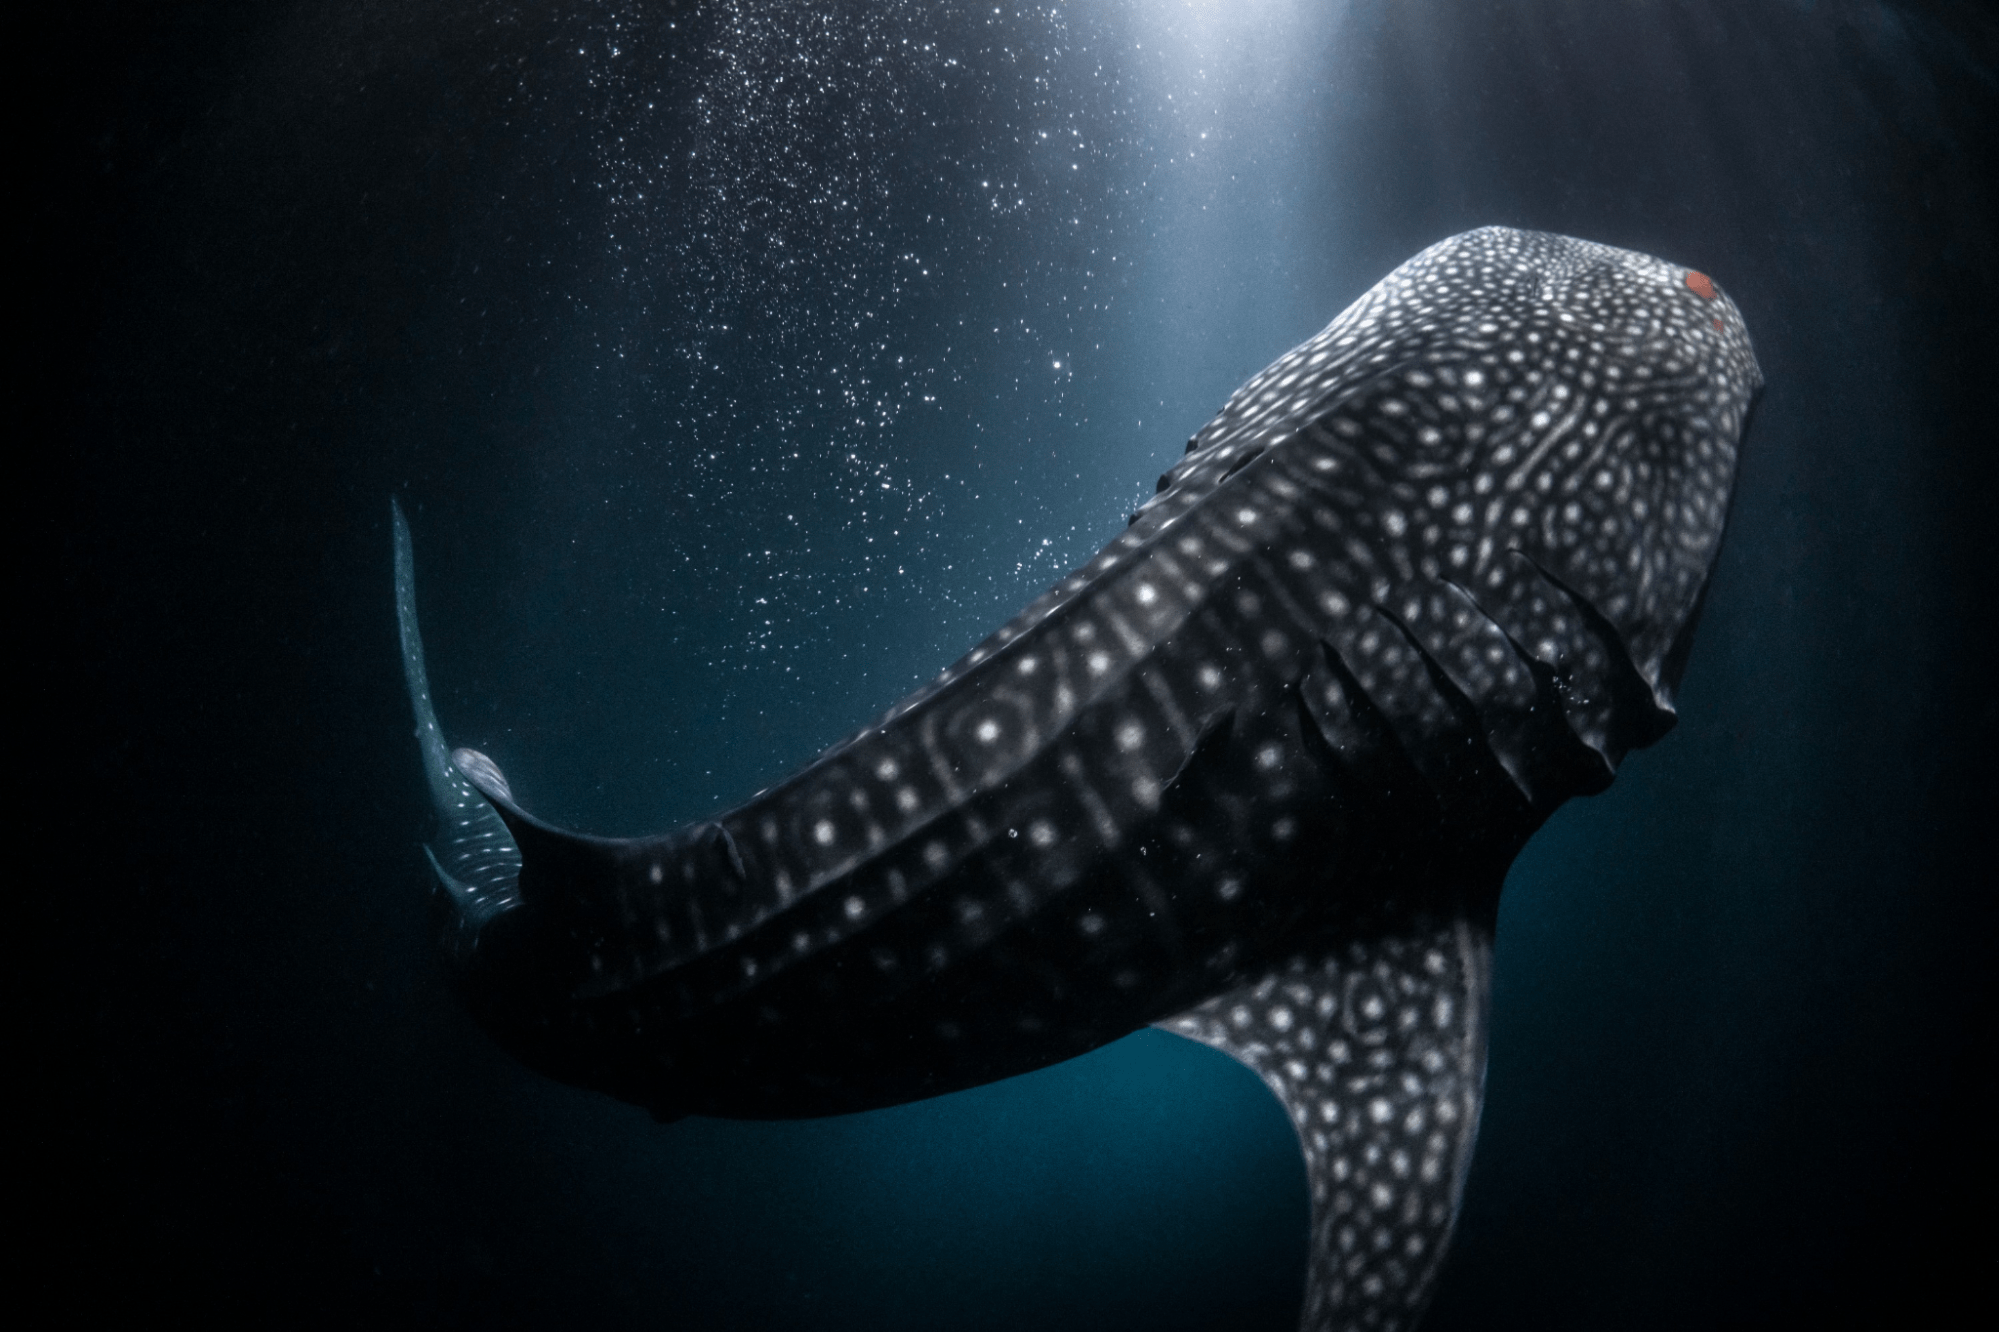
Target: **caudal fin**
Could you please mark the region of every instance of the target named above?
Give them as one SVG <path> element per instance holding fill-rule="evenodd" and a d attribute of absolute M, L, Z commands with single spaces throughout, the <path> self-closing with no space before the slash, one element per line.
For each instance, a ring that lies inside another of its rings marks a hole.
<path fill-rule="evenodd" d="M 392 497 L 396 602 L 406 683 L 415 720 L 415 733 L 439 826 L 436 838 L 426 849 L 432 868 L 463 919 L 474 928 L 518 901 L 521 854 L 502 819 L 453 762 L 435 716 L 416 613 L 412 543 L 408 524 L 399 503 Z"/>

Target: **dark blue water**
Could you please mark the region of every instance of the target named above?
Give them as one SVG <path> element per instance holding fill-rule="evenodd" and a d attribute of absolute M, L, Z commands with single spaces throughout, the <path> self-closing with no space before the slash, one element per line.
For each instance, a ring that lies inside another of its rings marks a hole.
<path fill-rule="evenodd" d="M 29 363 L 64 469 L 44 513 L 59 639 L 34 706 L 52 771 L 56 976 L 34 1051 L 61 1188 L 31 1205 L 46 1256 L 25 1280 L 84 1320 L 892 1326 L 1283 1326 L 1302 1283 L 1306 1194 L 1290 1127 L 1254 1076 L 1190 1042 L 1145 1032 L 1065 1066 L 932 1102 L 824 1122 L 655 1124 L 640 1112 L 524 1073 L 463 1016 L 431 956 L 425 796 L 395 652 L 387 497 L 409 508 L 437 708 L 451 739 L 492 753 L 537 814 L 598 833 L 656 832 L 743 799 L 898 698 L 1106 541 L 1229 391 L 1422 246 L 1485 222 L 1554 230 L 1650 252 L 1715 274 L 1741 307 L 1768 379 L 1673 735 L 1546 827 L 1514 867 L 1501 908 L 1486 1119 L 1433 1325 L 1959 1322 L 1990 1273 L 1990 1191 L 1992 686 L 1995 28 L 1975 7 L 1838 4 L 1271 4 L 498 5 L 86 7 L 51 36 L 53 173 L 32 201 L 48 335 Z"/>

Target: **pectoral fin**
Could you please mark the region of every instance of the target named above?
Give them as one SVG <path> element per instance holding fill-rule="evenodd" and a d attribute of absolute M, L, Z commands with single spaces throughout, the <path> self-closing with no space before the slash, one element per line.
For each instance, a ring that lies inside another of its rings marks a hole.
<path fill-rule="evenodd" d="M 1490 929 L 1464 917 L 1437 918 L 1289 962 L 1253 984 L 1224 993 L 1158 1026 L 1225 1052 L 1256 1072 L 1281 1100 L 1299 1136 L 1310 1185 L 1312 1217 L 1307 1286 L 1301 1320 L 1303 1328 L 1391 1328 L 1412 1325 L 1429 1299 L 1449 1240 L 1474 1142 L 1482 1096 L 1491 951 Z"/>

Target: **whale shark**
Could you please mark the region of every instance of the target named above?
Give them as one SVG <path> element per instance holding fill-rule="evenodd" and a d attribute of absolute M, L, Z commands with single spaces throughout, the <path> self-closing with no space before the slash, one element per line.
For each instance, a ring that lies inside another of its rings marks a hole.
<path fill-rule="evenodd" d="M 1421 1316 L 1449 1243 L 1481 1111 L 1496 905 L 1511 861 L 1558 805 L 1605 789 L 1628 754 L 1665 735 L 1726 524 L 1739 453 L 1762 377 L 1738 308 L 1705 273 L 1632 251 L 1555 235 L 1488 226 L 1430 245 L 1231 396 L 1110 544 L 916 692 L 746 804 L 662 835 L 618 840 L 559 829 L 525 811 L 491 758 L 447 743 L 435 718 L 416 618 L 411 532 L 393 505 L 397 600 L 408 689 L 439 832 L 426 851 L 437 886 L 444 963 L 483 1028 L 536 1071 L 646 1107 L 657 1116 L 810 1117 L 882 1107 L 1002 1079 L 1081 1054 L 1150 1025 L 1226 1052 L 1264 1080 L 1296 1127 L 1312 1201 L 1303 1326 L 1403 1327 Z"/>

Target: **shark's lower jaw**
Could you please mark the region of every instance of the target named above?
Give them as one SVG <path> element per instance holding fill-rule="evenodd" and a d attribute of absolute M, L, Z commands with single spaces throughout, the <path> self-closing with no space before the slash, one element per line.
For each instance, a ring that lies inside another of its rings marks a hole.
<path fill-rule="evenodd" d="M 612 841 L 555 830 L 519 809 L 497 764 L 471 750 L 447 754 L 428 704 L 404 526 L 398 511 L 398 584 L 408 676 L 442 833 L 432 857 L 450 906 L 446 954 L 484 1024 L 537 1069 L 674 1115 L 811 1116 L 904 1102 L 1038 1068 L 1152 1023 L 1226 1051 L 1258 1072 L 1288 1107 L 1305 1153 L 1315 1211 L 1307 1322 L 1393 1325 L 1419 1313 L 1446 1245 L 1478 1118 L 1492 926 L 1500 884 L 1517 850 L 1560 802 L 1607 786 L 1625 753 L 1661 737 L 1721 532 L 1757 371 L 1738 313 L 1707 277 L 1662 261 L 1567 238 L 1486 228 L 1432 246 L 1240 391 L 1189 448 L 1122 536 L 932 683 L 788 781 L 713 821 L 657 838 Z"/>

